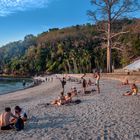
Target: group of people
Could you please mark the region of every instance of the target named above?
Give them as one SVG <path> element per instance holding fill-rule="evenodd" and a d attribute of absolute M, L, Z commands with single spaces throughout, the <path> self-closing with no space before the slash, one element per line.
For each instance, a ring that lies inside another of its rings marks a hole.
<path fill-rule="evenodd" d="M 136 84 L 134 83 L 130 83 L 127 77 L 126 78 L 125 76 L 124 81 L 122 81 L 121 86 L 128 86 L 126 85 L 130 86 L 130 90 L 123 94 L 123 96 L 137 95 L 138 93 L 138 88 Z"/>
<path fill-rule="evenodd" d="M 77 94 L 77 90 L 75 86 L 73 89 L 72 87 L 70 92 L 67 92 L 67 96 L 66 94 L 65 96 L 63 90 L 60 94 L 60 97 L 57 99 L 51 102 L 52 105 L 58 105 L 58 106 L 66 104 L 72 103 L 73 99 L 72 101 L 72 97 L 76 96 Z"/>
<path fill-rule="evenodd" d="M 22 108 L 18 106 L 15 106 L 14 111 L 15 113 L 13 114 L 10 107 L 6 107 L 4 112 L 0 115 L 0 126 L 1 130 L 8 130 L 13 129 L 20 130 L 24 128 L 24 122 L 28 121 L 27 120 L 27 114 L 28 113 L 24 112 Z M 64 88 L 66 84 L 66 79 L 64 76 L 62 80 L 60 79 L 62 86 L 63 91 L 61 92 L 60 97 L 50 103 L 50 104 L 59 106 L 62 105 L 68 104 L 74 102 L 72 98 L 75 96 L 77 96 L 78 91 L 77 91 L 76 87 L 71 88 L 71 89 L 68 93 L 67 91 L 67 95 L 64 95 Z M 123 83 L 122 81 L 122 85 L 130 85 L 130 88 L 131 90 L 123 94 L 125 96 L 133 95 L 137 95 L 138 91 L 138 86 L 137 88 L 136 84 L 130 84 L 127 78 Z M 89 79 L 88 83 L 87 80 L 83 77 L 86 77 L 86 74 L 84 74 L 81 78 L 82 80 L 82 85 L 84 94 L 85 93 L 87 89 L 88 86 L 92 86 L 93 83 L 92 83 L 90 79 Z M 95 85 L 97 86 L 97 90 L 99 94 L 100 92 L 99 82 L 100 78 L 100 74 L 101 73 L 97 72 L 93 75 L 93 78 L 96 78 Z M 79 100 L 77 100 L 77 103 L 82 102 Z"/>
<path fill-rule="evenodd" d="M 72 88 L 71 87 L 71 91 L 67 92 L 67 95 L 64 95 L 64 91 L 66 83 L 66 79 L 64 76 L 61 80 L 61 78 L 57 78 L 60 80 L 62 86 L 62 90 L 64 90 L 60 93 L 60 97 L 51 102 L 52 105 L 59 105 L 57 106 L 67 104 L 72 102 L 76 102 L 79 103 L 80 101 L 81 100 L 72 101 L 72 97 L 76 96 L 78 92 L 77 91 L 76 87 Z M 92 83 L 90 79 L 89 79 L 88 83 L 87 81 L 84 77 L 87 75 L 85 74 L 80 78 L 82 79 L 82 83 L 83 93 L 86 94 L 86 91 L 88 86 L 92 86 Z M 97 86 L 97 90 L 99 94 L 100 92 L 99 82 L 100 78 L 100 74 L 98 71 L 94 74 L 94 78 L 96 78 L 96 80 L 95 85 Z"/>
<path fill-rule="evenodd" d="M 90 79 L 89 79 L 88 83 L 87 81 L 84 77 L 87 75 L 85 74 L 80 78 L 84 81 L 82 81 L 82 85 L 84 93 L 86 93 L 86 91 L 87 87 L 92 85 L 92 83 Z M 96 79 L 95 84 L 97 86 L 97 90 L 99 94 L 100 92 L 100 88 L 99 83 L 100 77 L 100 73 L 98 71 L 93 75 L 93 79 L 94 77 Z"/>
<path fill-rule="evenodd" d="M 1 130 L 5 130 L 16 129 L 18 131 L 24 128 L 24 122 L 28 121 L 27 120 L 27 113 L 23 111 L 23 109 L 21 107 L 17 106 L 15 106 L 14 111 L 15 113 L 13 114 L 10 107 L 6 107 L 5 109 L 5 113 L 4 111 L 0 116 L 0 126 Z"/>

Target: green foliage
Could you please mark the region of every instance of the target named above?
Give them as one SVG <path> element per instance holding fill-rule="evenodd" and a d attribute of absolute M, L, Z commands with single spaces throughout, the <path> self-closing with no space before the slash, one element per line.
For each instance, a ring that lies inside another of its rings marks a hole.
<path fill-rule="evenodd" d="M 78 25 L 67 28 L 61 29 L 55 28 L 41 34 L 37 37 L 30 35 L 25 36 L 24 41 L 19 41 L 10 43 L 0 48 L 0 69 L 6 73 L 11 74 L 17 75 L 15 74 L 22 75 L 33 75 L 41 73 L 49 72 L 54 73 L 79 73 L 92 72 L 92 69 L 96 68 L 106 70 L 106 48 L 102 48 L 104 42 L 102 39 L 102 33 L 96 30 L 95 25 L 88 24 L 86 25 Z M 127 64 L 132 60 L 130 59 L 140 56 L 140 34 L 136 32 L 131 32 L 126 35 L 122 35 L 119 41 L 124 45 L 122 53 L 116 49 L 112 49 L 112 61 L 115 68 L 118 68 Z M 124 19 L 123 21 L 121 20 L 116 23 L 113 28 L 119 30 L 122 28 L 121 25 L 126 25 L 126 22 L 129 26 L 133 23 L 128 20 Z"/>

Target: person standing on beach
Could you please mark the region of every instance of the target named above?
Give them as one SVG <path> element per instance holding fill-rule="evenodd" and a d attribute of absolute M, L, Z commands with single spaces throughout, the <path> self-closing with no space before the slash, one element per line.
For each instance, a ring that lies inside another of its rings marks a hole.
<path fill-rule="evenodd" d="M 85 78 L 83 78 L 87 75 L 85 74 L 80 78 L 84 81 L 82 81 L 82 85 L 84 93 L 84 95 L 86 90 L 87 84 L 87 82 Z"/>
<path fill-rule="evenodd" d="M 98 93 L 100 93 L 100 88 L 99 83 L 100 77 L 100 73 L 98 71 L 94 74 L 96 75 L 94 76 L 96 79 L 95 85 L 97 86 Z"/>
<path fill-rule="evenodd" d="M 62 86 L 63 92 L 64 94 L 64 88 L 66 84 L 66 78 L 64 76 L 62 80 L 60 79 Z"/>

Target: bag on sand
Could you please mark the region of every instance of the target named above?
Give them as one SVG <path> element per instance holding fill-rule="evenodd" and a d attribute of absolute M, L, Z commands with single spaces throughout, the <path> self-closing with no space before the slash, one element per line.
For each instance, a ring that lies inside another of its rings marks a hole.
<path fill-rule="evenodd" d="M 81 102 L 81 100 L 78 99 L 73 102 L 76 104 L 82 103 Z"/>
<path fill-rule="evenodd" d="M 18 131 L 20 131 L 24 129 L 24 123 L 22 119 L 20 118 L 18 118 L 15 124 L 15 129 Z"/>

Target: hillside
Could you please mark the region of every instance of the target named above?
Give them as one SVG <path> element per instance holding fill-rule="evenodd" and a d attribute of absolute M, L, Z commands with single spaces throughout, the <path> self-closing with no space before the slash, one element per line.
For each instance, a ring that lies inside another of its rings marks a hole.
<path fill-rule="evenodd" d="M 86 24 L 88 25 L 78 25 L 62 29 L 54 28 L 40 34 L 36 37 L 32 35 L 27 35 L 23 41 L 19 41 L 10 43 L 0 48 L 0 66 L 1 72 L 9 74 L 20 75 L 33 75 L 46 72 L 56 73 L 54 72 L 63 73 L 79 73 L 90 72 L 96 68 L 101 69 L 105 71 L 106 67 L 106 48 L 105 46 L 106 40 L 104 40 L 104 34 L 100 31 L 96 29 L 97 25 Z M 140 56 L 140 20 L 138 19 L 128 20 L 130 19 L 125 19 L 121 20 L 117 20 L 113 26 L 113 31 L 119 30 L 130 31 L 127 33 L 115 38 L 113 42 L 119 42 L 120 45 L 116 46 L 112 48 L 112 58 L 113 64 L 115 68 L 120 68 L 130 63 L 134 59 Z"/>

